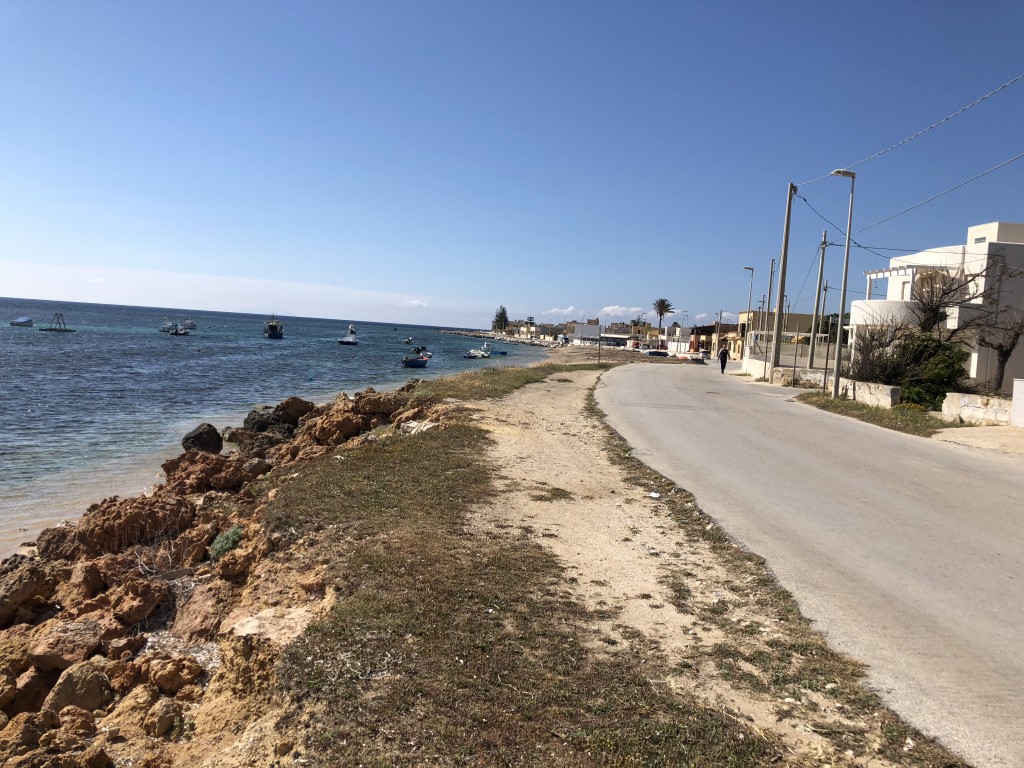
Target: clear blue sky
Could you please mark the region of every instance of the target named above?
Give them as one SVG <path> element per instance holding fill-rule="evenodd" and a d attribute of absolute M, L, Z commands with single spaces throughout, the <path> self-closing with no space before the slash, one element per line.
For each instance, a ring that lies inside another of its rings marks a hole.
<path fill-rule="evenodd" d="M 1024 4 L 1008 2 L 748 2 L 452 1 L 294 2 L 68 2 L 1 0 L 0 22 L 0 295 L 478 327 L 488 325 L 499 303 L 515 318 L 632 317 L 665 296 L 692 321 L 746 308 L 750 264 L 755 267 L 754 304 L 767 291 L 768 262 L 779 255 L 787 187 L 857 162 L 939 120 L 1024 71 L 1017 31 L 1024 27 Z M 1023 80 L 905 146 L 858 167 L 854 230 L 897 212 L 1022 152 Z M 968 226 L 995 220 L 1024 221 L 1024 161 L 1019 161 L 904 217 L 856 236 L 864 245 L 914 249 L 963 243 Z M 841 237 L 799 199 L 794 204 L 789 291 L 795 310 L 810 311 L 820 230 Z M 818 212 L 844 228 L 850 183 L 832 177 L 799 188 Z M 886 264 L 877 254 L 853 250 L 850 291 L 864 291 L 863 271 Z M 830 248 L 827 278 L 838 286 L 843 249 Z"/>

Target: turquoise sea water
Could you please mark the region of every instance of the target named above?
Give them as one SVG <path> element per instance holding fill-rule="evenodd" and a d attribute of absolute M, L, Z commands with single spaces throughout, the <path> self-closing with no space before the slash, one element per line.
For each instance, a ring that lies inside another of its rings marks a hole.
<path fill-rule="evenodd" d="M 159 463 L 180 453 L 180 437 L 204 420 L 218 426 L 239 425 L 250 408 L 295 395 L 316 401 L 330 400 L 338 391 L 393 388 L 412 378 L 430 378 L 488 365 L 524 365 L 544 358 L 543 349 L 519 345 L 495 345 L 509 354 L 481 361 L 464 359 L 462 355 L 481 341 L 420 326 L 284 317 L 284 340 L 268 340 L 261 334 L 266 316 L 241 314 L 0 298 L 0 557 L 54 522 L 79 516 L 88 505 L 110 495 L 136 495 L 162 479 Z M 426 370 L 404 369 L 399 362 L 410 348 L 401 341 L 410 336 L 434 354 Z M 192 318 L 199 328 L 180 338 L 157 331 L 164 321 L 179 322 Z M 41 332 L 59 311 L 74 333 Z M 359 346 L 341 346 L 336 341 L 346 334 L 350 322 L 357 326 Z M 9 321 L 24 315 L 34 318 L 34 328 L 10 327 Z"/>

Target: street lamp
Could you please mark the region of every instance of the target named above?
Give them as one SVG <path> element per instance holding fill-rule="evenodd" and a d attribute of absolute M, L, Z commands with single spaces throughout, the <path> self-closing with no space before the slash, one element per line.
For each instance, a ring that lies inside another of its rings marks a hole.
<path fill-rule="evenodd" d="M 845 313 L 845 309 L 852 223 L 852 215 L 854 199 L 854 192 L 856 173 L 848 169 L 835 169 L 830 175 L 850 178 L 850 194 L 842 279 L 841 286 L 839 314 L 839 327 L 837 331 L 837 341 L 833 371 L 832 399 L 837 399 L 839 395 L 839 378 L 842 353 L 842 340 L 843 320 Z"/>
<path fill-rule="evenodd" d="M 744 266 L 742 269 L 750 271 L 750 281 L 748 289 L 748 303 L 747 308 L 746 321 L 743 338 L 743 349 L 745 355 L 746 349 L 746 339 L 749 334 L 751 309 L 752 289 L 754 274 L 754 267 L 750 266 Z"/>

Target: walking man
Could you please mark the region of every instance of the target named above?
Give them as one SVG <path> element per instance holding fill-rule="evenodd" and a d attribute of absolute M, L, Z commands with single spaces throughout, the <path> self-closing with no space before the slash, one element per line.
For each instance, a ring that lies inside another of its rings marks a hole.
<path fill-rule="evenodd" d="M 717 357 L 721 365 L 721 373 L 724 374 L 725 372 L 727 362 L 730 356 L 727 347 L 723 346 L 720 350 Z"/>

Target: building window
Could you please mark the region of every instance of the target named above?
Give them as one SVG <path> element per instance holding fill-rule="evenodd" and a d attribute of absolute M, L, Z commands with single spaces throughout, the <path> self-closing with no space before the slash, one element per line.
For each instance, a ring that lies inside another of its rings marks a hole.
<path fill-rule="evenodd" d="M 975 244 L 985 243 L 987 239 L 986 237 L 976 237 L 974 241 Z"/>

